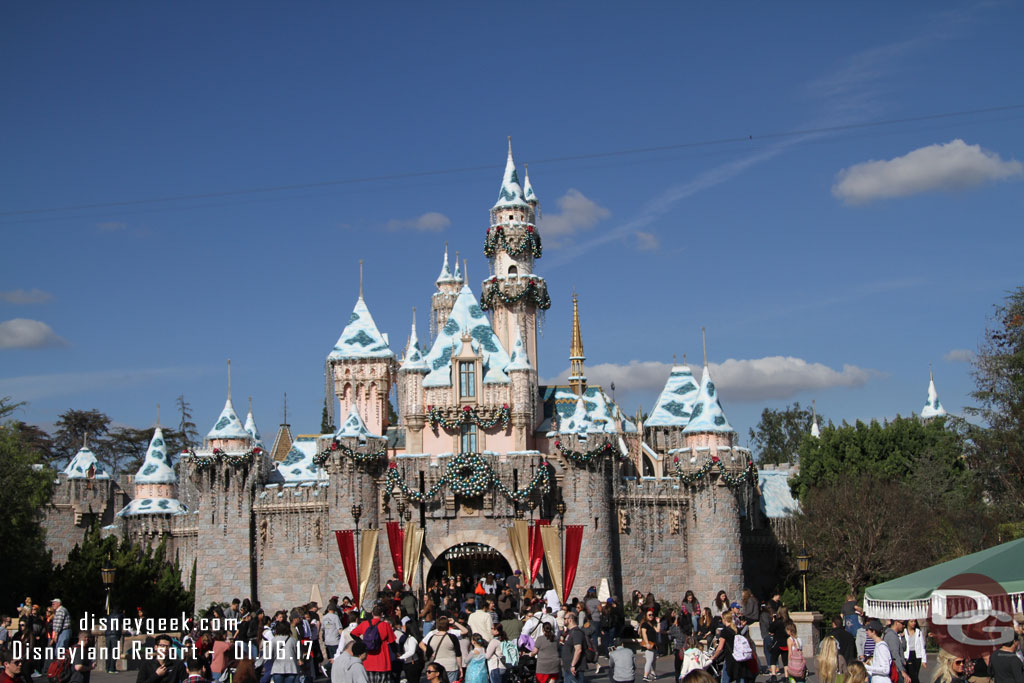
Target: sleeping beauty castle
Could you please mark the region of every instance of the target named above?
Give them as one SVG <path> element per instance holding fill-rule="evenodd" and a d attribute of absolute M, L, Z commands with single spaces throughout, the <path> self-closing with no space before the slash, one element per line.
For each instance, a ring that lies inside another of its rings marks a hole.
<path fill-rule="evenodd" d="M 138 473 L 113 480 L 85 446 L 61 475 L 47 522 L 49 543 L 59 561 L 96 521 L 108 532 L 146 543 L 165 542 L 188 582 L 195 578 L 197 606 L 247 595 L 275 608 L 307 601 L 314 585 L 325 595 L 361 593 L 365 601 L 395 572 L 416 590 L 443 573 L 520 572 L 571 596 L 600 585 L 617 596 L 628 590 L 693 590 L 704 605 L 720 588 L 735 596 L 745 584 L 757 589 L 774 584 L 771 527 L 749 451 L 738 446 L 706 362 L 699 375 L 684 364 L 674 366 L 647 420 L 627 417 L 602 388 L 587 382 L 580 305 L 575 296 L 564 303 L 571 371 L 565 386 L 545 386 L 538 380 L 538 318 L 554 305 L 541 270 L 540 204 L 527 174 L 521 184 L 510 147 L 498 196 L 480 233 L 491 273 L 474 289 L 463 265 L 445 255 L 434 287 L 428 332 L 419 330 L 414 317 L 406 345 L 396 350 L 378 327 L 361 290 L 325 363 L 327 387 L 340 428 L 329 434 L 293 435 L 286 419 L 267 448 L 251 410 L 243 421 L 230 394 L 199 449 L 169 454 L 158 426 Z M 389 419 L 389 395 L 397 396 L 397 425 Z"/>

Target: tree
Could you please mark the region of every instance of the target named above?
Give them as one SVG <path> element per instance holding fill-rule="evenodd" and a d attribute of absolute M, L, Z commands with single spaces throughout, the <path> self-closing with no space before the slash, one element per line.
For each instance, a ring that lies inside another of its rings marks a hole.
<path fill-rule="evenodd" d="M 795 496 L 802 499 L 813 488 L 844 484 L 863 474 L 910 485 L 917 481 L 921 487 L 918 491 L 927 496 L 941 496 L 971 488 L 971 478 L 963 458 L 964 446 L 961 435 L 942 418 L 925 421 L 915 418 L 898 418 L 884 423 L 873 421 L 869 424 L 860 422 L 822 429 L 820 439 L 805 435 L 799 447 L 801 455 L 800 471 L 790 483 Z M 935 488 L 928 489 L 922 482 L 931 482 Z"/>
<path fill-rule="evenodd" d="M 985 489 L 994 500 L 1005 505 L 1015 521 L 1024 517 L 1024 422 L 1024 287 L 1016 287 L 996 309 L 973 364 L 976 389 L 971 395 L 978 405 L 964 409 L 966 413 L 982 419 L 983 425 L 965 424 L 969 462 L 983 480 Z"/>
<path fill-rule="evenodd" d="M 19 421 L 14 424 L 21 437 L 23 444 L 38 457 L 38 462 L 43 463 L 50 463 L 55 459 L 53 445 L 53 441 L 50 435 L 38 426 L 28 424 Z"/>
<path fill-rule="evenodd" d="M 758 462 L 764 464 L 793 463 L 800 447 L 803 437 L 810 433 L 813 420 L 812 410 L 800 406 L 799 402 L 795 402 L 783 410 L 764 409 L 757 427 L 749 430 L 750 441 Z M 823 415 L 818 415 L 819 421 L 824 421 Z"/>
<path fill-rule="evenodd" d="M 52 497 L 55 472 L 46 466 L 40 451 L 26 440 L 17 422 L 5 421 L 20 404 L 13 403 L 10 398 L 0 398 L 0 465 L 0 508 L 4 511 L 3 522 L 0 526 L 0 547 L 5 550 L 6 561 L 0 563 L 0 604 L 15 605 L 27 594 L 39 595 L 46 586 L 50 565 L 50 557 L 45 545 L 45 531 L 42 525 L 44 512 Z"/>
<path fill-rule="evenodd" d="M 100 462 L 111 468 L 112 464 L 105 439 L 108 432 L 111 420 L 108 416 L 96 410 L 78 410 L 70 409 L 61 414 L 55 424 L 56 430 L 53 440 L 53 450 L 56 459 L 70 459 L 83 446 L 87 435 L 89 440 L 89 446 Z"/>
<path fill-rule="evenodd" d="M 199 442 L 199 436 L 196 424 L 194 422 L 190 404 L 185 401 L 184 395 L 180 395 L 177 399 L 177 406 L 181 417 L 178 428 L 178 431 L 181 436 L 181 444 L 182 448 L 194 448 Z"/>
<path fill-rule="evenodd" d="M 801 500 L 801 511 L 796 518 L 798 539 L 814 559 L 815 572 L 828 578 L 841 579 L 855 591 L 875 582 L 885 580 L 926 567 L 935 557 L 933 544 L 928 543 L 932 530 L 932 517 L 922 513 L 921 503 L 908 486 L 890 478 L 865 473 L 850 479 L 809 489 Z"/>
<path fill-rule="evenodd" d="M 153 436 L 154 430 L 150 428 L 146 429 L 136 429 L 128 427 L 119 427 L 112 430 L 109 435 L 108 446 L 111 460 L 119 471 L 136 472 L 141 465 Z M 162 428 L 166 450 L 172 460 L 186 445 L 180 432 L 167 428 Z"/>

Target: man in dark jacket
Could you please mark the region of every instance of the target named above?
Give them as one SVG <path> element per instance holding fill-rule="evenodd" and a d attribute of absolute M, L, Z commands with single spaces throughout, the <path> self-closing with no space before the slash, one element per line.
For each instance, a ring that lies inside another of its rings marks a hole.
<path fill-rule="evenodd" d="M 856 639 L 844 627 L 844 621 L 842 617 L 838 616 L 832 618 L 833 629 L 828 634 L 836 639 L 839 653 L 847 663 L 851 663 L 857 659 Z"/>
<path fill-rule="evenodd" d="M 180 683 L 188 677 L 186 668 L 181 660 L 171 658 L 170 651 L 172 640 L 170 636 L 165 634 L 159 634 L 154 639 L 154 656 L 142 658 L 140 665 L 136 683 Z"/>

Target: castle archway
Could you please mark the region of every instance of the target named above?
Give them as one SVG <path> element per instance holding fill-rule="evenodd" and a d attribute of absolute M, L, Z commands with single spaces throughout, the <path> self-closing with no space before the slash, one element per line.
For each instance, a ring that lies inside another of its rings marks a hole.
<path fill-rule="evenodd" d="M 485 531 L 461 531 L 449 534 L 432 542 L 427 540 L 424 550 L 424 575 L 428 584 L 433 580 L 446 575 L 462 574 L 472 579 L 476 579 L 490 572 L 507 576 L 513 572 L 513 559 L 507 536 Z"/>

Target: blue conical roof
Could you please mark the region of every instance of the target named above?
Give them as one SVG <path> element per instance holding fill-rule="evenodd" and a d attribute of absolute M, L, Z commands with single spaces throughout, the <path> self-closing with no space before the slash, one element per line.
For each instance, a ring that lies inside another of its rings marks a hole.
<path fill-rule="evenodd" d="M 690 420 L 682 433 L 696 433 L 707 432 L 730 433 L 735 431 L 728 422 L 719 400 L 716 388 L 712 379 L 709 367 L 705 365 L 699 391 L 692 407 Z"/>
<path fill-rule="evenodd" d="M 493 208 L 516 207 L 529 207 L 524 198 L 523 190 L 520 184 L 512 155 L 511 142 L 509 142 L 509 146 L 506 166 L 498 199 Z"/>
<path fill-rule="evenodd" d="M 664 388 L 658 398 L 649 418 L 645 422 L 646 426 L 685 427 L 690 420 L 693 406 L 699 391 L 697 383 L 689 366 L 684 364 L 673 366 Z"/>
<path fill-rule="evenodd" d="M 408 347 L 407 348 L 405 357 L 400 368 L 400 372 L 419 371 L 427 371 L 428 367 L 424 358 L 423 353 L 419 346 L 415 318 L 413 319 Z"/>
<path fill-rule="evenodd" d="M 68 465 L 64 470 L 69 479 L 87 479 L 90 467 L 94 467 L 94 474 L 92 478 L 97 479 L 110 479 L 110 475 L 101 465 L 95 455 L 87 446 L 83 446 L 70 461 Z"/>
<path fill-rule="evenodd" d="M 207 434 L 207 439 L 248 439 L 252 438 L 239 419 L 229 396 L 226 401 L 224 408 L 214 426 Z"/>
<path fill-rule="evenodd" d="M 925 405 L 921 411 L 920 416 L 925 419 L 943 416 L 947 414 L 945 410 L 939 401 L 933 377 L 930 377 L 927 400 Z"/>
<path fill-rule="evenodd" d="M 533 370 L 526 347 L 523 342 L 519 325 L 517 324 L 515 334 L 515 340 L 512 351 L 510 362 L 506 368 L 506 371 L 521 370 Z"/>
<path fill-rule="evenodd" d="M 529 203 L 537 203 L 538 201 L 529 178 L 528 168 L 525 173 L 525 176 L 523 188 L 523 195 L 525 200 Z"/>
<path fill-rule="evenodd" d="M 176 483 L 177 479 L 167 450 L 162 429 L 157 425 L 142 464 L 135 477 L 135 483 Z"/>
<path fill-rule="evenodd" d="M 357 301 L 348 323 L 342 332 L 335 346 L 328 356 L 328 360 L 368 358 L 393 358 L 394 354 L 389 347 L 388 343 L 377 327 L 361 295 Z"/>
<path fill-rule="evenodd" d="M 440 273 L 436 281 L 437 284 L 456 282 L 461 282 L 461 278 L 454 276 L 449 266 L 449 261 L 447 245 L 446 245 L 444 253 L 443 265 Z M 456 262 L 456 270 L 458 270 L 458 265 Z"/>
<path fill-rule="evenodd" d="M 346 420 L 335 434 L 335 438 L 353 437 L 362 440 L 369 438 L 380 438 L 380 436 L 370 433 L 357 409 L 355 405 L 353 405 Z"/>
<path fill-rule="evenodd" d="M 457 349 L 461 349 L 461 338 L 464 332 L 471 336 L 473 348 L 483 356 L 483 384 L 504 384 L 510 381 L 504 370 L 509 363 L 510 359 L 468 285 L 463 285 L 447 321 L 438 334 L 425 359 L 430 373 L 423 380 L 423 386 L 451 386 L 451 359 L 453 346 Z"/>
<path fill-rule="evenodd" d="M 251 407 L 250 406 L 244 426 L 245 431 L 250 435 L 255 445 L 261 448 L 265 448 L 263 444 L 261 435 L 255 422 Z"/>

